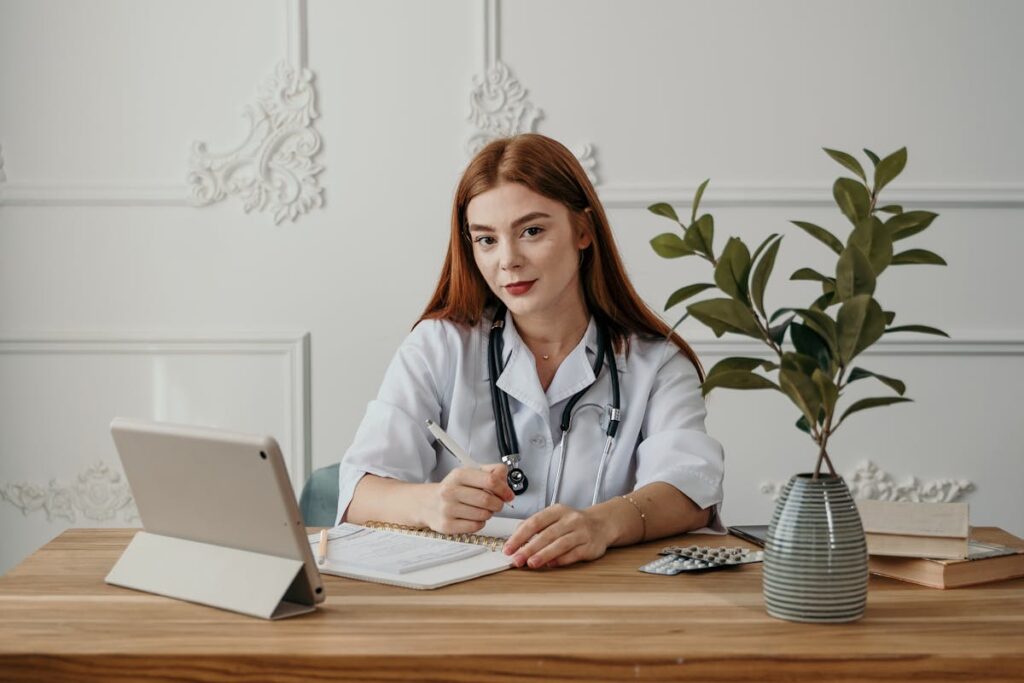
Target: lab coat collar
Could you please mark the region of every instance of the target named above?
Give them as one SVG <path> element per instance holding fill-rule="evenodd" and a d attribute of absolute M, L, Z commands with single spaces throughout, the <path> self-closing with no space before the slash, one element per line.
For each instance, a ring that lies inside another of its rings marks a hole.
<path fill-rule="evenodd" d="M 595 381 L 592 365 L 597 353 L 597 331 L 595 319 L 592 315 L 582 341 L 573 349 L 560 366 L 546 393 L 541 386 L 536 367 L 536 360 L 516 329 L 510 312 L 506 311 L 503 334 L 505 363 L 497 382 L 499 388 L 540 415 L 547 416 L 551 406 L 569 397 L 590 385 Z M 617 369 L 620 375 L 626 371 L 627 366 L 624 354 L 616 353 Z M 484 343 L 484 377 L 490 379 L 487 367 L 487 340 L 485 336 Z M 490 324 L 484 330 L 489 334 Z"/>

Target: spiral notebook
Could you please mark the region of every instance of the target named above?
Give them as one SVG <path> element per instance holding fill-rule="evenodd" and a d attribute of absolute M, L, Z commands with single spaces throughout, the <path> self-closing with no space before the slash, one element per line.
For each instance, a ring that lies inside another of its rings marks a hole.
<path fill-rule="evenodd" d="M 432 589 L 498 572 L 512 567 L 512 558 L 501 553 L 501 547 L 522 520 L 507 518 L 492 518 L 478 534 L 446 535 L 426 529 L 420 529 L 382 522 L 370 522 L 365 525 L 345 523 L 329 530 L 326 560 L 319 568 L 321 573 L 421 590 Z M 319 533 L 308 536 L 315 555 L 319 544 Z"/>

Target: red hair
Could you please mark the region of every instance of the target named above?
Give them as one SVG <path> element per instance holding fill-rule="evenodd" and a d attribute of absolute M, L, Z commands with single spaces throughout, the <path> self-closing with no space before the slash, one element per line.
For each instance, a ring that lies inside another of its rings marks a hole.
<path fill-rule="evenodd" d="M 443 319 L 470 326 L 478 324 L 487 306 L 499 303 L 476 266 L 466 222 L 466 208 L 473 198 L 503 183 L 518 183 L 539 194 L 562 203 L 568 208 L 572 220 L 591 236 L 591 244 L 583 252 L 580 276 L 587 308 L 607 329 L 617 352 L 627 346 L 629 334 L 668 338 L 692 361 L 702 382 L 705 374 L 697 356 L 690 346 L 644 303 L 629 281 L 604 210 L 591 183 L 575 156 L 559 142 L 540 134 L 529 133 L 490 141 L 469 163 L 456 189 L 452 210 L 449 248 L 436 288 L 420 319 Z"/>

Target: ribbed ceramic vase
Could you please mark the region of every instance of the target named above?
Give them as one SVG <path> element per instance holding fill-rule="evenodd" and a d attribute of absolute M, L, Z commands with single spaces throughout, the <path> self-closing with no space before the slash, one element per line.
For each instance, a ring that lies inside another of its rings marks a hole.
<path fill-rule="evenodd" d="M 763 566 L 763 593 L 767 611 L 771 616 L 791 621 L 821 623 L 837 623 L 857 620 L 864 614 L 868 584 L 868 557 L 864 532 L 855 503 L 844 480 L 837 476 L 821 476 L 814 480 L 811 474 L 799 474 L 792 477 L 783 489 L 769 526 L 765 547 Z"/>

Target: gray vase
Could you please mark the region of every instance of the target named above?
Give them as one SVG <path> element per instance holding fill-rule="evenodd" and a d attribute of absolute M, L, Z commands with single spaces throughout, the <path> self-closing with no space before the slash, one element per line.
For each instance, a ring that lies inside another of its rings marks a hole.
<path fill-rule="evenodd" d="M 763 594 L 768 615 L 791 621 L 822 623 L 854 622 L 864 614 L 868 587 L 868 556 L 862 524 L 854 501 L 844 480 L 837 476 L 821 476 L 815 480 L 811 474 L 799 474 L 792 477 L 783 489 L 769 526 L 765 547 L 763 566 Z"/>

